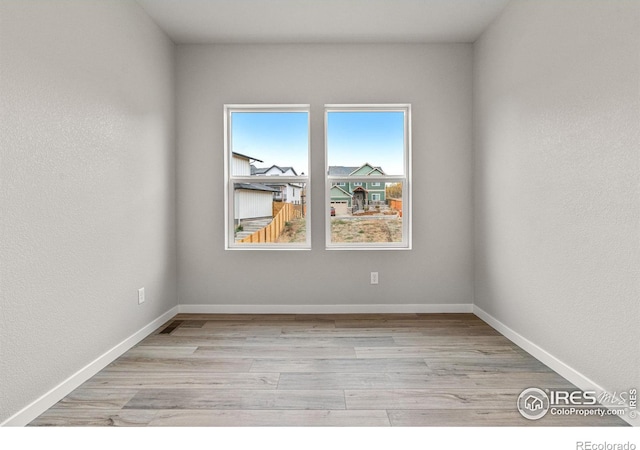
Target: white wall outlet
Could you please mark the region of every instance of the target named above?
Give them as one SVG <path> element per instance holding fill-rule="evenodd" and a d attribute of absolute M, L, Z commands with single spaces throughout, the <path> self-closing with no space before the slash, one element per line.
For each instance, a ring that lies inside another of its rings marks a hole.
<path fill-rule="evenodd" d="M 145 288 L 143 287 L 139 289 L 138 290 L 138 304 L 141 304 L 145 302 Z"/>
<path fill-rule="evenodd" d="M 375 285 L 377 285 L 379 281 L 378 274 L 378 272 L 371 272 L 370 277 L 370 284 Z"/>

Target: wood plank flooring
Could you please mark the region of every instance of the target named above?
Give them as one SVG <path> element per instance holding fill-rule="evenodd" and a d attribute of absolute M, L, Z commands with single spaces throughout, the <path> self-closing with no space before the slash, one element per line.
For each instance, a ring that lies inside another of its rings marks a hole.
<path fill-rule="evenodd" d="M 215 315 L 179 314 L 32 422 L 32 426 L 620 426 L 627 424 L 616 417 L 547 416 L 537 421 L 525 420 L 516 410 L 516 400 L 522 390 L 529 387 L 577 389 L 572 384 L 529 355 L 472 314 L 247 315 L 237 314 Z"/>

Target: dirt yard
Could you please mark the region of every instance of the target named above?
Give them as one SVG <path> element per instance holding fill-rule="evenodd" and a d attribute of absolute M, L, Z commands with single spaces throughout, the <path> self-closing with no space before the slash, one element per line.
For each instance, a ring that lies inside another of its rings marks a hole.
<path fill-rule="evenodd" d="M 331 220 L 332 243 L 349 243 L 353 242 L 357 243 L 376 242 L 402 242 L 402 219 L 368 219 L 364 218 L 352 219 L 342 219 L 339 218 Z"/>
<path fill-rule="evenodd" d="M 331 223 L 332 243 L 348 243 L 353 242 L 357 243 L 378 242 L 402 242 L 402 219 L 372 219 L 364 218 L 352 218 L 346 219 L 336 218 L 332 218 Z M 306 224 L 304 219 L 295 219 L 290 221 L 277 241 L 277 243 L 304 243 L 306 238 Z"/>
<path fill-rule="evenodd" d="M 277 243 L 306 243 L 306 222 L 304 218 L 299 219 L 294 219 L 288 222 L 288 225 L 285 225 L 283 232 L 277 240 Z"/>

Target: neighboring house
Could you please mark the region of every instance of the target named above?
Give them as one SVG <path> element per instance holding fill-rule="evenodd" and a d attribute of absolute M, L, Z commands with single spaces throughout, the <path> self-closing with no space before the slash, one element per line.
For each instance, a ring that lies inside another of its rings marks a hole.
<path fill-rule="evenodd" d="M 255 183 L 236 183 L 234 189 L 234 207 L 235 215 L 234 219 L 236 224 L 243 220 L 248 220 L 268 218 L 273 218 L 273 197 L 277 190 L 263 184 Z"/>
<path fill-rule="evenodd" d="M 301 197 L 303 193 L 304 186 L 296 183 L 275 182 L 273 183 L 269 182 L 264 185 L 277 189 L 278 193 L 274 193 L 273 200 L 278 201 L 295 204 L 301 204 Z M 298 176 L 298 175 L 293 167 L 282 167 L 275 165 L 268 168 L 258 168 L 252 165 L 251 166 L 251 175 L 282 176 Z"/>
<path fill-rule="evenodd" d="M 282 167 L 275 165 L 268 168 L 258 168 L 252 165 L 251 166 L 251 175 L 256 175 L 279 176 L 298 176 L 298 175 L 293 167 Z"/>
<path fill-rule="evenodd" d="M 235 152 L 232 152 L 232 158 L 231 171 L 232 175 L 237 176 L 249 176 L 253 175 L 251 168 L 253 162 L 264 162 L 256 158 Z"/>
<path fill-rule="evenodd" d="M 273 217 L 273 198 L 280 190 L 261 183 L 236 183 L 234 186 L 234 221 L 237 225 L 240 221 Z M 238 153 L 233 152 L 231 169 L 233 175 L 240 176 L 251 176 L 251 163 L 255 161 L 262 162 L 262 161 L 252 157 Z"/>
<path fill-rule="evenodd" d="M 385 186 L 385 182 L 375 181 L 369 181 L 365 182 L 341 182 L 333 184 L 330 191 L 331 205 L 335 207 L 337 211 L 340 210 L 356 209 L 361 211 L 364 207 L 383 203 L 386 201 Z M 335 166 L 329 166 L 329 176 L 349 177 L 378 176 L 385 174 L 381 167 L 377 167 L 367 163 L 359 167 Z"/>

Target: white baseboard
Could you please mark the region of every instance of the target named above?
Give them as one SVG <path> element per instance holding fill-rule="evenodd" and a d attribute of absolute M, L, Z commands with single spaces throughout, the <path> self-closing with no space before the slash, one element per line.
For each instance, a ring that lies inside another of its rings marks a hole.
<path fill-rule="evenodd" d="M 494 317 L 477 306 L 473 305 L 473 313 L 507 338 L 579 388 L 584 391 L 589 390 L 600 392 L 608 392 L 592 380 L 562 361 L 557 358 L 550 353 L 518 333 Z M 634 419 L 624 416 L 619 416 L 626 422 L 634 426 L 640 426 L 640 416 Z"/>
<path fill-rule="evenodd" d="M 345 304 L 323 305 L 227 305 L 204 305 L 192 304 L 190 305 L 179 305 L 179 313 L 204 314 L 319 314 L 378 313 L 473 313 L 473 304 Z"/>
<path fill-rule="evenodd" d="M 177 314 L 179 308 L 176 306 L 162 315 L 91 362 L 45 394 L 0 424 L 0 427 L 5 426 L 25 426 L 59 401 L 120 356 Z"/>

